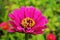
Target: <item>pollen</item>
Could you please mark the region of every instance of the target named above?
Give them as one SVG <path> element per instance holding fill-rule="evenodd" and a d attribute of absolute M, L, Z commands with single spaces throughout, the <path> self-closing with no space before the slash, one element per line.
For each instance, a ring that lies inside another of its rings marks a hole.
<path fill-rule="evenodd" d="M 35 25 L 35 21 L 31 18 L 24 18 L 21 23 L 24 28 L 31 27 L 33 27 Z"/>

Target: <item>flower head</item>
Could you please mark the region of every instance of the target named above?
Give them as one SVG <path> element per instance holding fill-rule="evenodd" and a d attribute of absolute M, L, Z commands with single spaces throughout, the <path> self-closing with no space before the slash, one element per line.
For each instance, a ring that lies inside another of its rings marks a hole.
<path fill-rule="evenodd" d="M 8 30 L 10 28 L 7 22 L 3 22 L 0 24 L 0 28 L 2 28 L 4 30 Z"/>
<path fill-rule="evenodd" d="M 46 38 L 48 40 L 56 40 L 56 36 L 53 34 L 51 33 L 47 35 Z"/>
<path fill-rule="evenodd" d="M 43 31 L 45 28 L 45 26 L 48 21 L 45 16 L 42 15 L 41 11 L 31 6 L 30 7 L 26 7 L 22 6 L 22 7 L 19 8 L 21 9 L 15 9 L 11 14 L 10 12 L 9 16 L 12 20 L 9 21 L 9 22 L 12 26 L 14 28 L 15 32 L 19 32 L 28 33 L 35 34 L 39 34 L 43 33 Z M 11 31 L 12 31 L 12 30 L 11 29 Z"/>

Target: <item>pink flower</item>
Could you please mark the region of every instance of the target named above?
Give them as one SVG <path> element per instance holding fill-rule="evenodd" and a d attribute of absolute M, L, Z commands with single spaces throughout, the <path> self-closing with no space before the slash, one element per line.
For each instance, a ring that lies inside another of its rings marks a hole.
<path fill-rule="evenodd" d="M 35 7 L 29 6 L 31 7 L 25 7 L 23 6 L 19 9 L 15 9 L 11 14 L 10 12 L 9 16 L 12 20 L 9 21 L 9 22 L 12 26 L 14 28 L 14 32 L 19 32 L 28 33 L 35 34 L 39 34 L 43 33 L 44 28 L 45 30 L 45 25 L 46 25 L 48 21 L 45 16 L 43 16 L 40 10 L 33 8 Z M 11 31 L 13 30 L 8 30 Z"/>
<path fill-rule="evenodd" d="M 53 34 L 51 33 L 47 35 L 46 38 L 48 40 L 56 40 L 56 36 Z"/>
<path fill-rule="evenodd" d="M 3 22 L 0 24 L 0 28 L 2 28 L 4 30 L 9 30 L 10 27 L 7 22 Z"/>

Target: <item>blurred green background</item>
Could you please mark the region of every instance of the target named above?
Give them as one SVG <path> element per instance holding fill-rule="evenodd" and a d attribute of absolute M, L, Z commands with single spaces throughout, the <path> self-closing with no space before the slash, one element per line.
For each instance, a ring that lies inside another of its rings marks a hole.
<path fill-rule="evenodd" d="M 43 15 L 46 16 L 49 21 L 47 25 L 49 26 L 47 27 L 49 28 L 45 29 L 44 34 L 36 35 L 37 36 L 33 35 L 32 34 L 32 38 L 29 39 L 32 40 L 46 40 L 46 35 L 49 34 L 50 31 L 54 31 L 52 32 L 56 35 L 57 39 L 58 40 L 60 40 L 60 0 L 0 0 L 0 23 L 4 22 L 5 20 L 6 22 L 10 19 L 8 17 L 8 13 L 9 13 L 14 10 L 14 9 L 19 8 L 22 6 L 35 6 L 33 7 L 37 8 L 42 11 Z M 18 32 L 14 33 L 8 33 L 7 31 L 0 29 L 0 40 L 24 40 L 24 34 L 20 33 L 16 33 Z"/>

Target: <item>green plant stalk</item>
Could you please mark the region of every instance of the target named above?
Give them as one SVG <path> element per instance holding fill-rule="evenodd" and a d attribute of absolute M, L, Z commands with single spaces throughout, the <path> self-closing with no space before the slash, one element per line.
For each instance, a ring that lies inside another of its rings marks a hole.
<path fill-rule="evenodd" d="M 7 21 L 8 14 L 8 10 L 4 17 L 4 21 Z"/>
<path fill-rule="evenodd" d="M 4 21 L 7 21 L 7 17 L 8 17 L 9 10 L 7 9 L 4 17 Z M 5 0 L 6 4 L 5 3 L 6 7 L 8 3 L 8 0 Z"/>
<path fill-rule="evenodd" d="M 25 33 L 25 40 L 29 40 L 29 34 Z"/>

